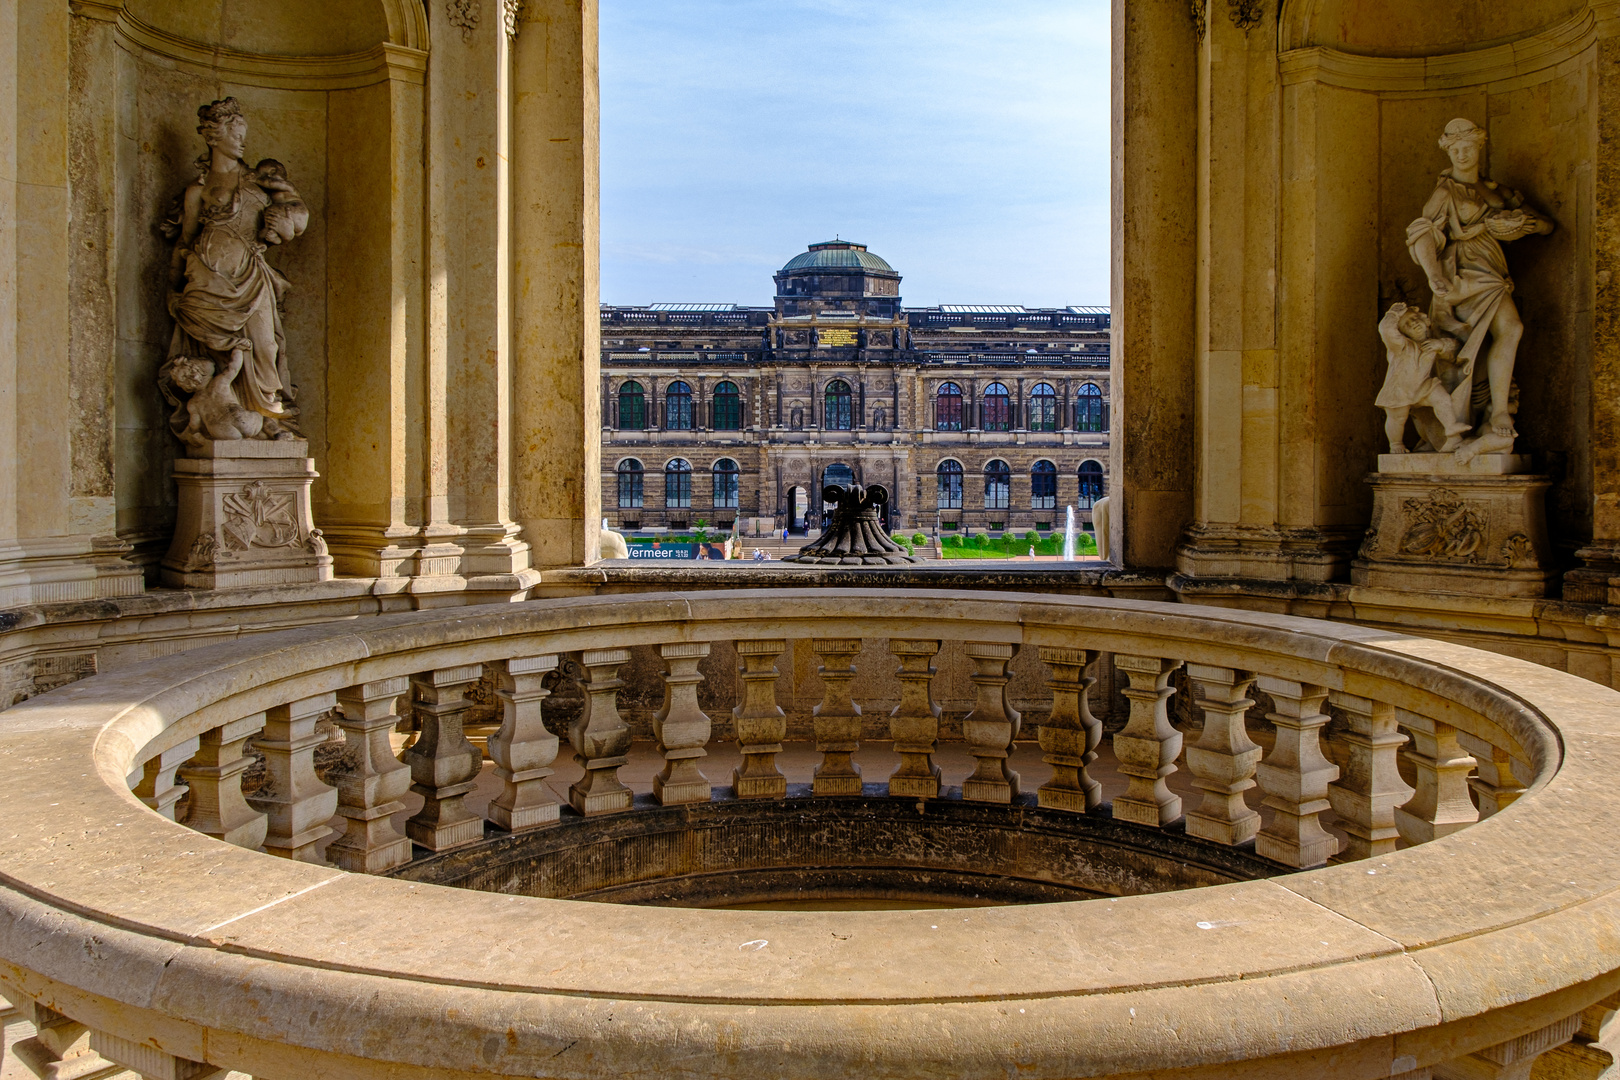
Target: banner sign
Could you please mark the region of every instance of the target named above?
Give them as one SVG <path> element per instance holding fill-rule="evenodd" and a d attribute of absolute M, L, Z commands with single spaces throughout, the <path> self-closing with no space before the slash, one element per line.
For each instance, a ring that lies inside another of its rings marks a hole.
<path fill-rule="evenodd" d="M 633 544 L 629 546 L 630 559 L 647 560 L 694 560 L 698 559 L 723 560 L 723 546 L 713 544 L 703 545 L 692 543 L 662 543 L 657 548 L 647 545 Z"/>

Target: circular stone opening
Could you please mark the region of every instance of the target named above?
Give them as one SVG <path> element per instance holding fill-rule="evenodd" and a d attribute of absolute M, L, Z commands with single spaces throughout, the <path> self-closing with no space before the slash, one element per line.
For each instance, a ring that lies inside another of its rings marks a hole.
<path fill-rule="evenodd" d="M 591 818 L 565 817 L 559 824 L 522 834 L 492 834 L 481 842 L 412 863 L 393 872 L 395 878 L 515 895 L 679 907 L 802 910 L 859 910 L 1041 903 L 1170 891 L 1268 877 L 1289 869 L 1243 850 L 1188 837 L 1178 826 L 1159 830 L 1113 820 L 1104 809 L 1083 815 L 1039 809 L 1028 795 L 1009 805 L 889 798 L 875 785 L 862 797 L 808 797 L 808 787 L 781 800 L 723 801 L 666 807 L 643 795 L 629 812 Z"/>

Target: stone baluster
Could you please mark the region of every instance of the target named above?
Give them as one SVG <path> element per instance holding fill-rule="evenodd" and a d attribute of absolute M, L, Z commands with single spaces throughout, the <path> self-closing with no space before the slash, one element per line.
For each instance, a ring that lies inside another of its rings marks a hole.
<path fill-rule="evenodd" d="M 265 840 L 268 824 L 266 815 L 251 808 L 242 792 L 242 775 L 254 762 L 244 752 L 246 741 L 265 727 L 266 715 L 262 712 L 223 725 L 201 734 L 197 755 L 179 774 L 191 789 L 186 825 L 194 830 L 234 845 L 252 849 L 258 849 Z"/>
<path fill-rule="evenodd" d="M 812 652 L 823 659 L 818 671 L 824 686 L 824 700 L 814 707 L 812 715 L 816 740 L 816 749 L 824 755 L 813 776 L 812 791 L 815 796 L 860 795 L 862 791 L 861 770 L 850 757 L 858 749 L 862 726 L 862 709 L 852 699 L 851 685 L 857 673 L 852 662 L 861 649 L 861 639 L 812 639 Z"/>
<path fill-rule="evenodd" d="M 1398 721 L 1412 735 L 1413 745 L 1403 752 L 1415 770 L 1417 784 L 1411 799 L 1394 811 L 1395 824 L 1401 838 L 1409 844 L 1426 842 L 1458 831 L 1477 821 L 1479 814 L 1470 796 L 1467 778 L 1477 762 L 1460 748 L 1454 726 L 1398 709 Z"/>
<path fill-rule="evenodd" d="M 1190 681 L 1202 692 L 1203 730 L 1198 742 L 1186 748 L 1186 758 L 1193 785 L 1204 793 L 1199 807 L 1186 813 L 1187 834 L 1227 845 L 1241 845 L 1259 832 L 1260 816 L 1246 802 L 1245 792 L 1256 786 L 1256 768 L 1263 751 L 1249 739 L 1246 728 L 1246 712 L 1255 703 L 1247 695 L 1255 676 L 1228 668 L 1189 663 L 1187 670 Z"/>
<path fill-rule="evenodd" d="M 400 699 L 411 691 L 409 677 L 399 676 L 347 688 L 337 693 L 341 716 L 336 722 L 345 734 L 344 757 L 341 764 L 327 772 L 338 788 L 338 815 L 345 819 L 345 833 L 327 846 L 327 859 L 335 865 L 351 872 L 378 873 L 411 860 L 411 844 L 393 824 L 393 815 L 404 809 L 403 799 L 411 784 L 410 769 L 395 757 L 390 740 L 401 714 Z"/>
<path fill-rule="evenodd" d="M 976 771 L 963 782 L 963 800 L 1008 804 L 1020 791 L 1018 774 L 1008 767 L 1007 760 L 1019 730 L 1021 715 L 1007 703 L 1005 690 L 1010 678 L 1007 667 L 1020 648 L 1016 644 L 989 642 L 965 642 L 965 650 L 974 666 L 971 676 L 977 691 L 974 708 L 962 722 L 963 736 L 968 745 L 968 752 L 977 759 Z"/>
<path fill-rule="evenodd" d="M 1568 1043 L 1580 1028 L 1582 1017 L 1578 1013 L 1528 1034 L 1479 1050 L 1460 1059 L 1434 1066 L 1435 1080 L 1530 1080 L 1537 1058 L 1548 1051 Z"/>
<path fill-rule="evenodd" d="M 401 759 L 411 770 L 411 789 L 424 799 L 421 809 L 405 823 L 408 838 L 431 851 L 441 851 L 477 841 L 483 837 L 483 820 L 465 808 L 465 795 L 472 790 L 481 767 L 482 755 L 466 738 L 463 725 L 469 705 L 467 690 L 481 678 L 482 665 L 473 664 L 434 670 L 412 676 L 413 708 L 419 727 L 418 739 L 401 753 Z"/>
<path fill-rule="evenodd" d="M 1592 1080 L 1619 1075 L 1617 1056 L 1620 1044 L 1620 992 L 1599 1000 L 1581 1012 L 1579 1027 L 1572 1041 L 1549 1049 L 1538 1063 L 1537 1074 L 1561 1080 Z"/>
<path fill-rule="evenodd" d="M 1411 792 L 1399 777 L 1397 762 L 1398 749 L 1407 741 L 1398 731 L 1393 706 L 1335 690 L 1329 698 L 1348 723 L 1348 730 L 1338 737 L 1349 749 L 1340 779 L 1328 787 L 1328 798 L 1342 828 L 1348 835 L 1344 848 L 1334 861 L 1345 862 L 1395 852 L 1398 835 L 1393 814 L 1396 806 L 1405 801 Z"/>
<path fill-rule="evenodd" d="M 1101 723 L 1092 716 L 1087 698 L 1089 690 L 1097 679 L 1085 676 L 1085 670 L 1098 656 L 1094 650 L 1041 647 L 1037 655 L 1051 670 L 1048 683 L 1053 695 L 1052 711 L 1037 733 L 1045 762 L 1053 767 L 1052 777 L 1036 791 L 1040 807 L 1079 813 L 1097 807 L 1101 801 L 1101 785 L 1087 774 L 1087 766 L 1095 759 L 1102 732 Z"/>
<path fill-rule="evenodd" d="M 266 761 L 267 786 L 248 801 L 251 806 L 267 815 L 268 825 L 263 847 L 267 853 L 301 861 L 320 862 L 316 845 L 333 831 L 326 824 L 335 813 L 339 793 L 316 777 L 314 769 L 315 750 L 326 738 L 315 730 L 321 717 L 335 705 L 335 694 L 327 693 L 267 710 L 264 732 L 254 743 Z"/>
<path fill-rule="evenodd" d="M 102 1031 L 91 1031 L 90 1046 L 104 1058 L 132 1071 L 144 1080 L 223 1080 L 227 1075 L 227 1069 L 175 1056 L 145 1043 L 138 1043 Z"/>
<path fill-rule="evenodd" d="M 172 821 L 176 819 L 175 804 L 187 793 L 187 785 L 174 783 L 178 770 L 199 751 L 199 739 L 193 738 L 158 753 L 144 763 L 141 779 L 132 790 L 137 797 L 160 815 Z"/>
<path fill-rule="evenodd" d="M 1183 662 L 1155 657 L 1115 654 L 1115 667 L 1127 675 L 1131 685 L 1122 692 L 1131 704 L 1127 726 L 1114 736 L 1113 747 L 1120 771 L 1130 779 L 1127 791 L 1112 801 L 1112 813 L 1116 819 L 1160 828 L 1182 817 L 1181 799 L 1169 791 L 1166 778 L 1176 771 L 1175 762 L 1181 751 L 1182 734 L 1171 725 L 1166 702 L 1175 691 L 1168 684 L 1171 675 Z"/>
<path fill-rule="evenodd" d="M 895 752 L 901 756 L 900 766 L 888 779 L 889 796 L 922 799 L 939 797 L 941 772 L 931 759 L 936 747 L 941 709 L 931 696 L 931 682 L 936 672 L 930 661 L 940 650 L 940 641 L 890 639 L 888 648 L 900 663 L 896 675 L 901 685 L 899 704 L 891 712 L 889 730 Z"/>
<path fill-rule="evenodd" d="M 1339 777 L 1339 769 L 1323 756 L 1319 732 L 1330 720 L 1321 710 L 1328 688 L 1262 675 L 1256 680 L 1260 689 L 1273 698 L 1278 710 L 1267 714 L 1278 732 L 1272 750 L 1258 765 L 1257 776 L 1265 797 L 1262 804 L 1274 810 L 1271 823 L 1256 835 L 1256 854 L 1298 868 L 1322 865 L 1339 850 L 1339 840 L 1324 830 L 1318 816 L 1329 808 L 1328 785 Z"/>
<path fill-rule="evenodd" d="M 775 764 L 786 734 L 785 712 L 776 704 L 775 694 L 778 672 L 774 661 L 786 648 L 785 640 L 749 640 L 734 643 L 741 662 L 739 672 L 743 686 L 742 701 L 732 712 L 743 763 L 733 774 L 734 795 L 738 798 L 783 798 L 786 794 L 786 779 Z"/>
<path fill-rule="evenodd" d="M 663 704 L 653 719 L 653 728 L 666 764 L 653 783 L 655 796 L 662 805 L 709 802 L 712 794 L 711 782 L 699 769 L 698 761 L 707 755 L 706 746 L 712 734 L 712 721 L 698 704 L 697 688 L 704 678 L 698 669 L 702 659 L 710 654 L 711 646 L 706 641 L 662 644 L 660 651 L 666 665 Z"/>
<path fill-rule="evenodd" d="M 12 1045 L 9 1050 L 34 1076 L 51 1080 L 119 1080 L 128 1076 L 119 1063 L 105 1059 L 92 1045 L 92 1033 L 88 1027 L 48 1007 L 24 999 L 19 1003 L 21 1013 L 35 1027 L 35 1034 Z"/>
<path fill-rule="evenodd" d="M 488 804 L 487 817 L 497 826 L 509 832 L 521 832 L 559 821 L 559 806 L 545 783 L 559 750 L 560 740 L 544 726 L 541 703 L 550 693 L 541 685 L 546 676 L 557 669 L 561 659 L 554 654 L 510 659 L 493 664 L 497 695 L 501 707 L 502 725 L 487 741 L 489 755 L 495 764 L 494 775 L 502 782 L 502 791 Z"/>
<path fill-rule="evenodd" d="M 1467 732 L 1459 730 L 1456 737 L 1460 748 L 1476 760 L 1476 774 L 1468 779 L 1469 788 L 1473 791 L 1481 818 L 1488 818 L 1515 802 L 1528 788 L 1515 774 L 1515 761 L 1507 751 Z"/>
<path fill-rule="evenodd" d="M 570 740 L 575 750 L 575 759 L 585 770 L 584 775 L 569 788 L 570 804 L 582 815 L 591 816 L 630 809 L 634 794 L 618 778 L 618 769 L 626 763 L 632 737 L 617 708 L 617 691 L 626 684 L 617 675 L 618 670 L 631 659 L 629 649 L 599 649 L 582 652 L 580 662 L 586 673 L 580 683 L 585 699 L 580 717 L 570 726 Z"/>

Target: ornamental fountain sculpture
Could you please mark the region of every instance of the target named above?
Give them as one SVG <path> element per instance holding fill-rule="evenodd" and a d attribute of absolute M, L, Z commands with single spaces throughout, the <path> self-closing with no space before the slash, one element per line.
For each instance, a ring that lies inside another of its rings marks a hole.
<path fill-rule="evenodd" d="M 908 554 L 886 534 L 881 518 L 881 508 L 888 503 L 887 489 L 879 485 L 864 486 L 856 483 L 848 486 L 834 484 L 823 487 L 823 500 L 835 506 L 826 529 L 815 542 L 802 548 L 798 555 L 787 557 L 782 561 L 826 565 L 872 565 L 914 563 L 920 561 Z"/>
<path fill-rule="evenodd" d="M 1406 243 L 1412 259 L 1423 269 L 1432 295 L 1427 311 L 1395 302 L 1377 327 L 1386 350 L 1388 371 L 1375 404 L 1384 410 L 1387 450 L 1368 479 L 1374 490 L 1373 518 L 1351 575 L 1355 584 L 1442 593 L 1526 597 L 1544 597 L 1552 571 L 1543 504 L 1549 478 L 1532 474 L 1529 456 L 1513 454 L 1518 394 L 1513 374 L 1523 329 L 1502 244 L 1555 230 L 1555 222 L 1525 205 L 1524 195 L 1488 179 L 1479 171 L 1487 134 L 1468 119 L 1450 121 L 1438 143 L 1451 160 L 1419 217 L 1406 228 Z M 1408 426 L 1419 436 L 1415 446 L 1407 447 Z"/>
<path fill-rule="evenodd" d="M 176 320 L 167 358 L 158 374 L 158 387 L 172 408 L 169 424 L 186 451 L 174 464 L 179 493 L 175 536 L 160 569 L 164 585 L 190 587 L 304 583 L 331 579 L 333 565 L 310 511 L 310 486 L 317 473 L 297 424 L 298 412 L 283 328 L 282 302 L 291 285 L 264 257 L 269 249 L 296 239 L 306 229 L 310 213 L 278 160 L 265 159 L 250 167 L 243 158 L 248 125 L 237 100 L 229 97 L 198 108 L 198 130 L 208 148 L 195 162 L 196 177 L 175 201 L 160 230 L 175 243 L 169 264 L 169 312 Z"/>

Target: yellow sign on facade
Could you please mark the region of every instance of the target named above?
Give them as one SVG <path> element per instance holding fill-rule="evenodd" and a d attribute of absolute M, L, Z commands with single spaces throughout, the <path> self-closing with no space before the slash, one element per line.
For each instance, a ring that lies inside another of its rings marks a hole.
<path fill-rule="evenodd" d="M 817 342 L 819 347 L 851 347 L 857 345 L 857 332 L 851 329 L 843 328 L 817 328 Z"/>

